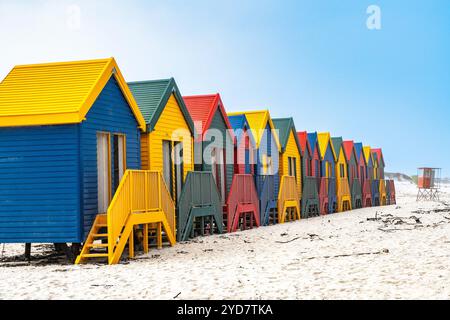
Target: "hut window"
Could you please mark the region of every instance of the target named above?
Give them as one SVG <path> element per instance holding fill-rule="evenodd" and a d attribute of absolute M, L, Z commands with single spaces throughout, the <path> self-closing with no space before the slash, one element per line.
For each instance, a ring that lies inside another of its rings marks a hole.
<path fill-rule="evenodd" d="M 262 170 L 264 175 L 268 174 L 268 161 L 267 156 L 265 153 L 262 157 Z"/>
<path fill-rule="evenodd" d="M 341 178 L 345 178 L 345 168 L 344 164 L 340 164 L 340 176 Z"/>
<path fill-rule="evenodd" d="M 297 177 L 296 166 L 296 160 L 298 160 L 294 157 L 288 157 L 288 175 L 290 176 Z"/>
<path fill-rule="evenodd" d="M 293 171 L 295 171 L 294 158 L 292 157 L 288 157 L 288 175 L 290 176 L 294 176 L 295 172 Z"/>
<path fill-rule="evenodd" d="M 262 159 L 263 170 L 263 174 L 266 175 L 273 175 L 272 157 L 265 154 Z"/>
<path fill-rule="evenodd" d="M 326 177 L 329 178 L 332 176 L 331 167 L 330 163 L 328 162 L 326 162 Z"/>
<path fill-rule="evenodd" d="M 272 158 L 273 157 L 269 156 L 267 158 L 267 163 L 268 173 L 269 175 L 273 175 L 273 167 Z"/>

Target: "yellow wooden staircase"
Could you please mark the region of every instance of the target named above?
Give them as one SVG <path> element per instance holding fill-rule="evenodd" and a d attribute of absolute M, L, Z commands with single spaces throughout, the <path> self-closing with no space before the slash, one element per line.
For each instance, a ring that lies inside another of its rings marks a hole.
<path fill-rule="evenodd" d="M 127 170 L 124 175 L 114 196 L 109 206 L 106 214 L 98 214 L 88 235 L 81 252 L 76 260 L 76 264 L 84 263 L 89 259 L 105 259 L 110 264 L 118 264 L 127 243 L 129 244 L 129 256 L 134 258 L 134 230 L 140 227 L 143 231 L 143 249 L 146 254 L 149 249 L 149 240 L 155 239 L 159 249 L 162 245 L 163 236 L 172 245 L 176 243 L 175 234 L 175 206 L 160 171 Z"/>
<path fill-rule="evenodd" d="M 300 220 L 300 197 L 298 192 L 297 185 L 295 177 L 285 175 L 281 177 L 279 193 L 278 198 L 278 223 L 283 223 L 287 221 Z"/>

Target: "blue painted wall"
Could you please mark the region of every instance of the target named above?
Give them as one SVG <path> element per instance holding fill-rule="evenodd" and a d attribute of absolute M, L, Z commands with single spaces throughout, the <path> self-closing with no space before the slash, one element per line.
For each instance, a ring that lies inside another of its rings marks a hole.
<path fill-rule="evenodd" d="M 0 243 L 21 243 L 28 242 L 37 243 L 82 242 L 89 231 L 94 218 L 97 213 L 97 167 L 96 136 L 98 131 L 126 134 L 127 168 L 140 169 L 140 133 L 135 119 L 115 79 L 111 78 L 81 124 L 8 128 L 0 128 Z"/>
<path fill-rule="evenodd" d="M 263 165 L 262 163 L 263 155 L 267 154 L 265 155 L 272 157 L 272 160 L 274 172 L 274 181 L 275 187 L 274 185 L 275 198 L 279 197 L 278 196 L 279 184 L 279 152 L 277 148 L 276 142 L 269 124 L 267 124 L 263 135 L 261 139 L 259 147 L 257 151 L 257 161 L 255 170 L 255 174 L 259 175 L 263 175 Z M 256 179 L 256 183 L 261 182 L 261 179 Z M 259 191 L 259 186 L 257 186 L 257 187 Z"/>
<path fill-rule="evenodd" d="M 0 128 L 0 243 L 17 242 L 78 242 L 80 238 L 80 190 L 78 125 L 60 125 L 56 126 L 43 126 L 8 128 Z"/>
<path fill-rule="evenodd" d="M 98 211 L 97 208 L 97 155 L 96 151 L 97 139 L 97 132 L 105 132 L 125 134 L 127 151 L 126 164 L 128 169 L 140 169 L 141 165 L 140 160 L 140 133 L 136 120 L 115 79 L 112 77 L 105 87 L 88 113 L 85 121 L 80 125 L 80 138 L 81 178 L 82 182 L 81 203 L 81 208 L 83 213 L 82 224 L 82 240 L 87 235 Z M 112 154 L 111 159 L 114 158 Z"/>
<path fill-rule="evenodd" d="M 325 154 L 324 159 L 321 163 L 321 170 L 323 178 L 326 174 L 325 172 L 326 168 L 326 162 L 329 162 L 331 167 L 331 178 L 335 178 L 336 177 L 335 172 L 335 162 L 331 147 L 331 146 L 329 143 Z"/>

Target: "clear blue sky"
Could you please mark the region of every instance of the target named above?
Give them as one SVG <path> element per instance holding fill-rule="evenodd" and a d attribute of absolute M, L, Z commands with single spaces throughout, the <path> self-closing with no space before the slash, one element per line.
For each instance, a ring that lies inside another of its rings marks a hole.
<path fill-rule="evenodd" d="M 127 81 L 175 77 L 183 95 L 220 92 L 227 110 L 269 108 L 273 117 L 293 116 L 298 130 L 329 131 L 335 135 L 383 148 L 388 170 L 412 174 L 417 166 L 428 165 L 444 167 L 444 175 L 449 175 L 450 143 L 450 2 L 446 0 L 392 1 L 371 0 L 289 1 L 242 0 L 238 1 L 169 1 L 75 1 L 6 1 L 0 0 L 0 75 L 2 79 L 15 64 L 99 58 L 115 56 Z M 381 8 L 381 30 L 370 30 L 366 27 L 367 7 L 374 4 Z M 77 20 L 77 7 L 80 14 Z"/>

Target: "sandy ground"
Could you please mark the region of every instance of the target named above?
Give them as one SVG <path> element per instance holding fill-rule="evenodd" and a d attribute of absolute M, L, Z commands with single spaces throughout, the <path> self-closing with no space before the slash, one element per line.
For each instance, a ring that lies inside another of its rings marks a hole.
<path fill-rule="evenodd" d="M 280 299 L 450 299 L 450 187 L 445 188 L 441 203 L 415 203 L 416 190 L 414 185 L 404 182 L 397 183 L 398 205 L 363 209 L 232 234 L 200 238 L 194 241 L 159 250 L 154 249 L 150 253 L 114 266 L 92 265 L 77 266 L 64 264 L 59 260 L 50 258 L 35 260 L 30 264 L 19 260 L 17 255 L 23 253 L 23 245 L 0 245 L 0 299 Z M 36 255 L 49 254 L 49 247 L 34 245 L 32 253 Z"/>

